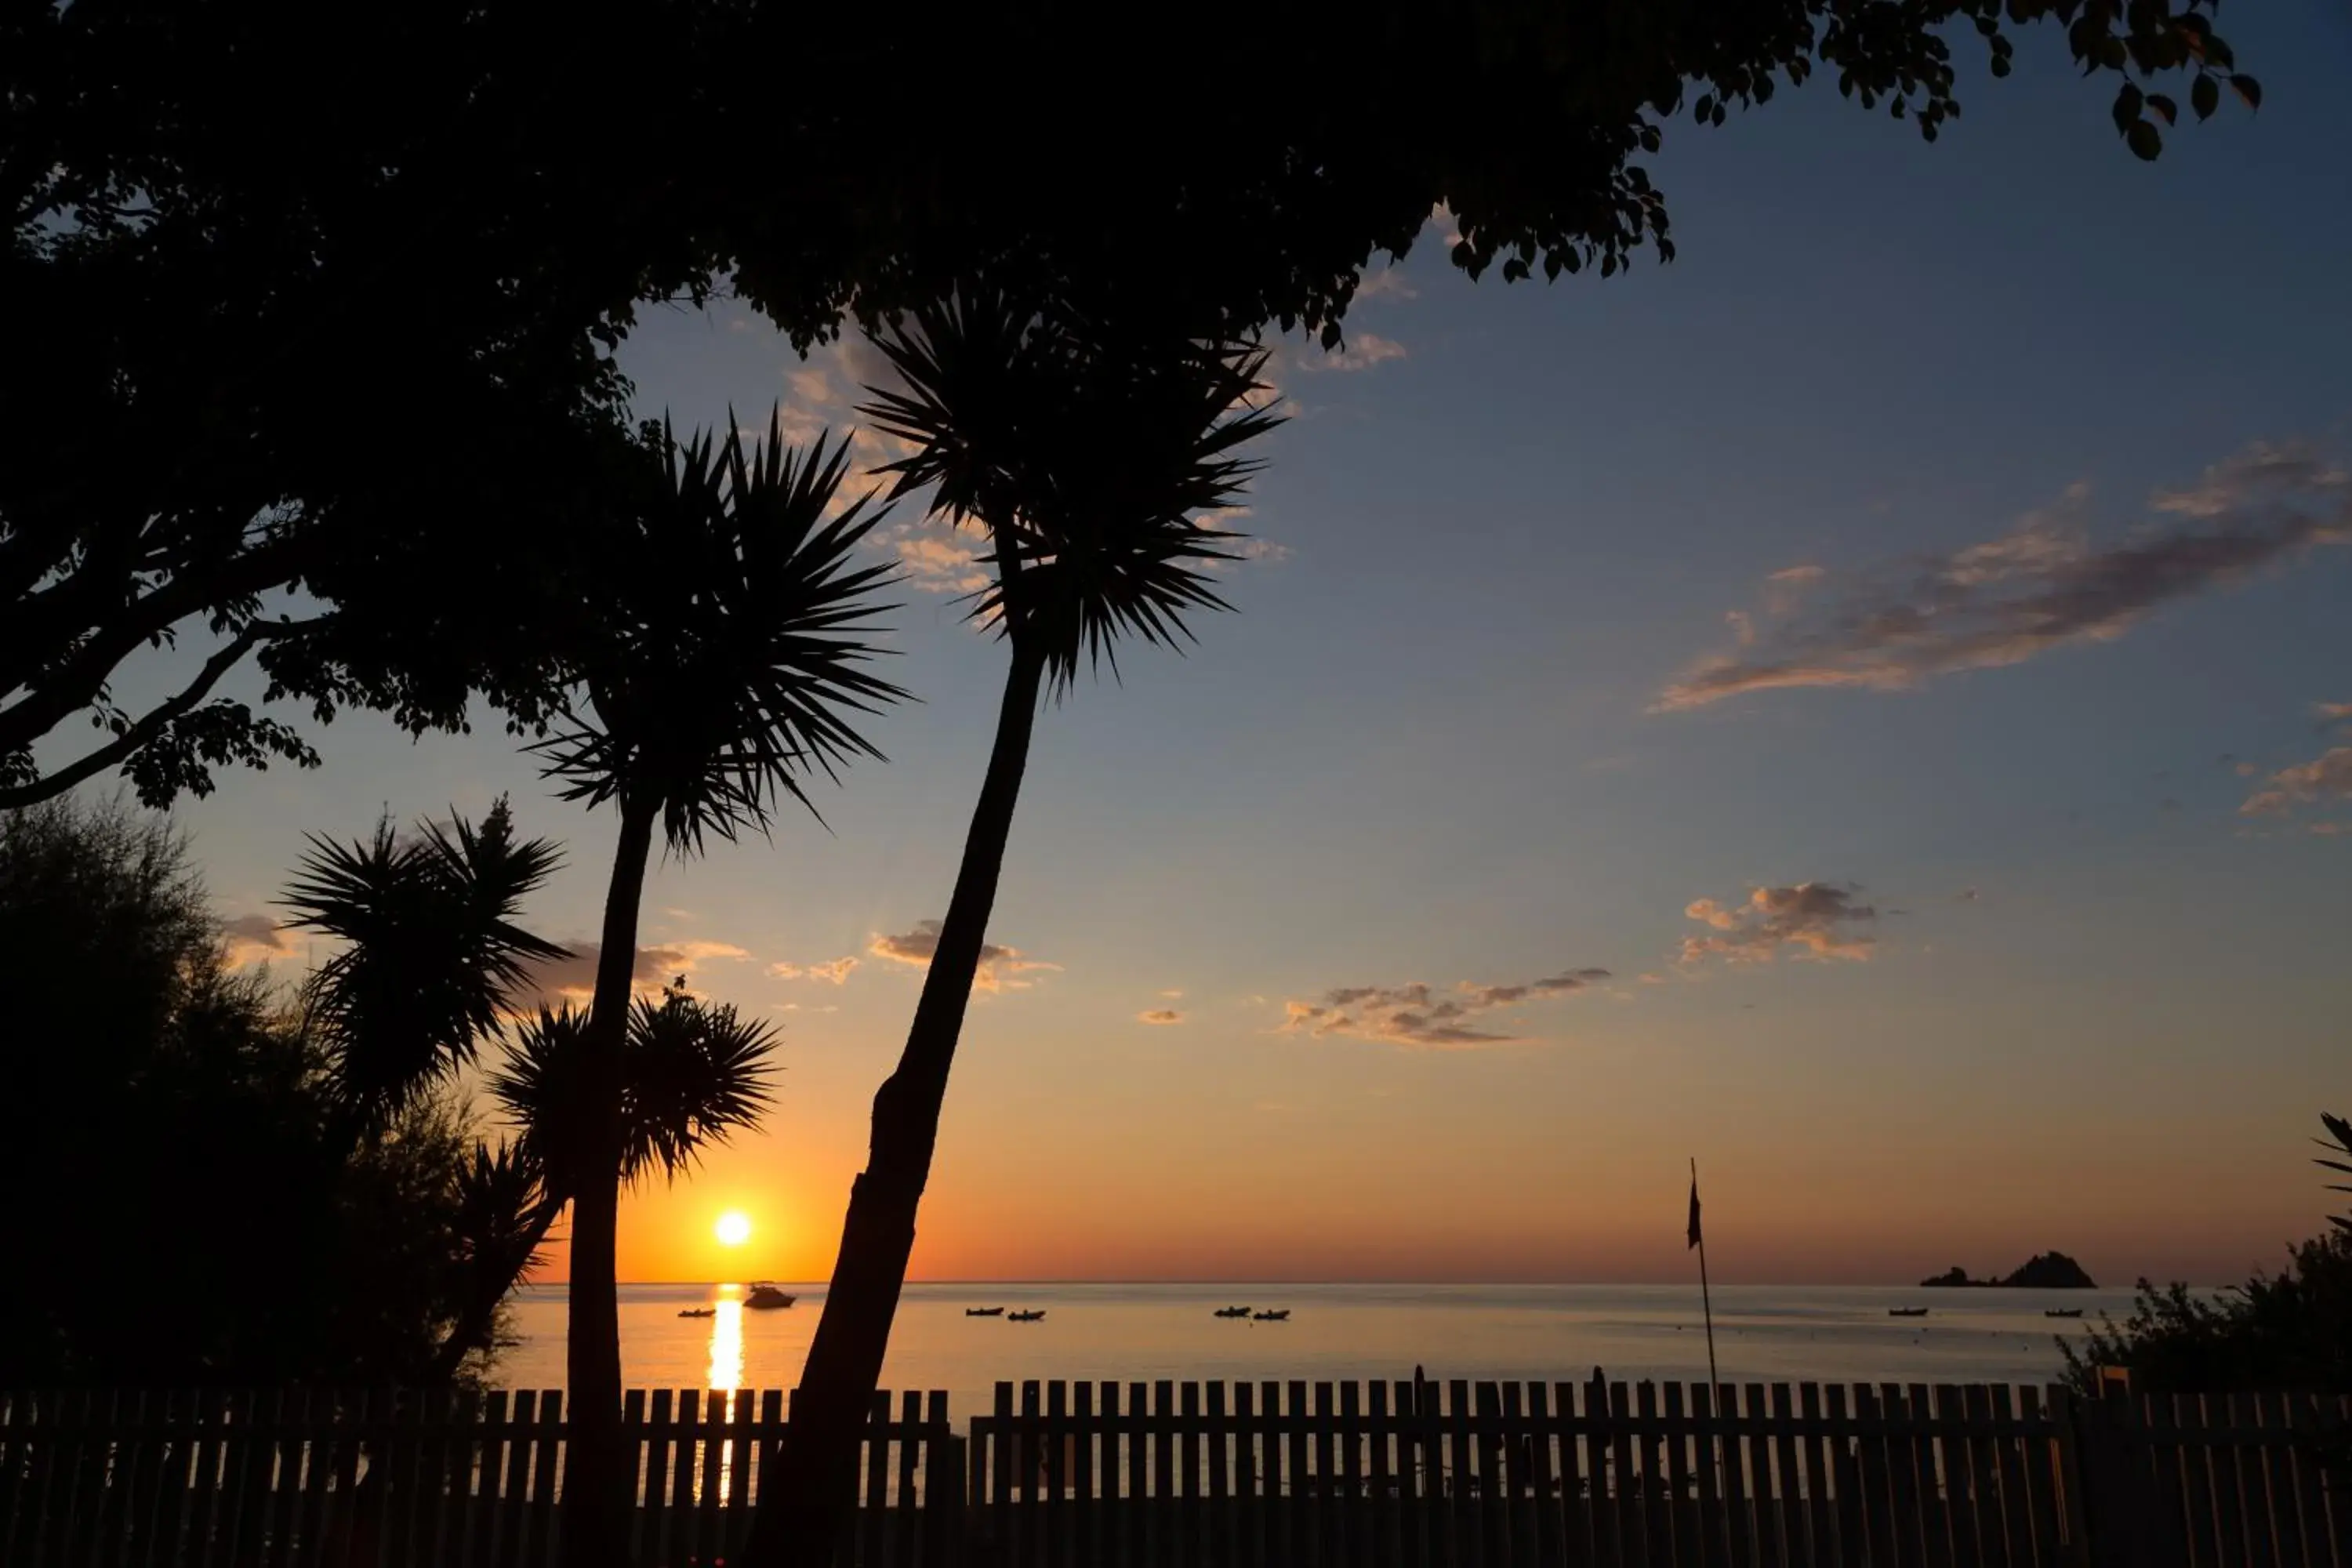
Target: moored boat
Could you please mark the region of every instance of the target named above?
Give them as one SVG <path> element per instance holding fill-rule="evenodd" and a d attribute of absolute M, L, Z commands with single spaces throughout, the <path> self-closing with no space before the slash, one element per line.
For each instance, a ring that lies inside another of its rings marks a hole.
<path fill-rule="evenodd" d="M 751 1286 L 744 1302 L 746 1308 L 757 1310 L 779 1310 L 792 1307 L 797 1298 L 767 1282 L 755 1282 Z"/>

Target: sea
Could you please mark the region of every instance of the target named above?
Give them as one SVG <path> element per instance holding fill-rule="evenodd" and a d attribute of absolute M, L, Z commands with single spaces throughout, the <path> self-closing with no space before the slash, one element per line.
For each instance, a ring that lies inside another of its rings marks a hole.
<path fill-rule="evenodd" d="M 885 1389 L 947 1390 L 955 1420 L 989 1410 L 999 1380 L 1403 1380 L 1420 1371 L 1432 1379 L 1589 1381 L 1598 1367 L 1612 1380 L 1706 1381 L 1707 1346 L 1698 1290 L 1685 1287 L 1575 1285 L 919 1283 L 906 1288 L 881 1381 Z M 2063 1370 L 2057 1336 L 2077 1337 L 2105 1311 L 2125 1316 L 2131 1292 L 1724 1286 L 1712 1292 L 1717 1363 L 1724 1382 L 2051 1383 Z M 619 1292 L 623 1370 L 627 1387 L 736 1391 L 787 1388 L 795 1384 L 824 1300 L 824 1285 L 780 1285 L 796 1298 L 789 1309 L 747 1310 L 747 1283 L 625 1285 Z M 500 1359 L 492 1381 L 512 1388 L 551 1389 L 564 1385 L 565 1287 L 532 1286 L 519 1291 L 513 1325 L 521 1342 Z M 1289 1311 L 1282 1322 L 1215 1318 L 1226 1305 Z M 971 1308 L 1044 1311 L 1034 1322 L 967 1314 Z M 2051 1309 L 2084 1309 L 2082 1321 L 2048 1319 Z M 1890 1309 L 1925 1306 L 1926 1318 L 1891 1318 Z"/>

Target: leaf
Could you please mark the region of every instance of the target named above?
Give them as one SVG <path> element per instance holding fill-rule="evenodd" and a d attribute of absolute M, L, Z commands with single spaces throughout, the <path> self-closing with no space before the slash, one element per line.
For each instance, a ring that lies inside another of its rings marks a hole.
<path fill-rule="evenodd" d="M 2134 154 L 2144 161 L 2154 161 L 2161 152 L 2161 136 L 2154 123 L 2146 120 L 2141 120 L 2131 126 L 2126 137 L 2126 144 Z"/>
<path fill-rule="evenodd" d="M 2191 109 L 2200 121 L 2209 119 L 2218 108 L 2219 88 L 2216 80 L 2212 76 L 2200 74 L 2191 85 Z"/>
<path fill-rule="evenodd" d="M 2126 83 L 2118 91 L 2111 110 L 2111 113 L 2118 133 L 2128 137 L 2136 124 L 2142 119 L 2143 92 L 2136 84 Z"/>
<path fill-rule="evenodd" d="M 2243 74 L 2235 74 L 2231 79 L 2231 86 L 2250 110 L 2260 110 L 2262 94 L 2260 85 L 2253 78 Z"/>
<path fill-rule="evenodd" d="M 2162 118 L 2168 126 L 2177 125 L 2177 104 L 2170 97 L 2161 94 L 2148 94 L 2147 100 L 2147 106 Z"/>

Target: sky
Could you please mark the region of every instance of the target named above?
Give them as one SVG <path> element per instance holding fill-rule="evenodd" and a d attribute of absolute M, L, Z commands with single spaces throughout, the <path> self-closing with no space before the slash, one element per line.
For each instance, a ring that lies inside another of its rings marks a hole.
<path fill-rule="evenodd" d="M 1681 257 L 1611 280 L 1473 284 L 1444 263 L 1443 212 L 1406 259 L 1366 288 L 1339 356 L 1281 342 L 1271 374 L 1287 413 L 1241 519 L 1255 542 L 1187 655 L 1142 650 L 1042 717 L 914 1255 L 924 1279 L 1683 1280 L 1687 1161 L 1697 1158 L 1716 1281 L 1906 1283 L 1956 1264 L 1984 1274 L 2054 1247 L 2101 1279 L 2232 1280 L 2322 1227 L 2330 1200 L 2308 1158 L 2320 1110 L 2352 1108 L 2344 1066 L 2352 989 L 2352 184 L 2338 88 L 2352 67 L 2352 9 L 2231 6 L 2226 29 L 2265 101 L 2174 132 L 2152 166 L 2121 147 L 2104 86 L 2074 79 L 2056 33 L 2022 39 L 2018 76 L 1995 83 L 1963 47 L 1966 115 L 1935 145 L 1815 84 L 1711 131 L 1675 125 L 1652 171 L 1668 194 Z M 908 569 L 890 672 L 922 699 L 873 724 L 884 752 L 772 837 L 660 866 L 648 883 L 640 966 L 781 1025 L 779 1100 L 764 1128 L 623 1207 L 625 1279 L 822 1279 L 865 1146 L 867 1105 L 900 1045 L 990 742 L 1003 650 L 961 623 L 969 547 L 902 508 L 878 541 Z M 290 977 L 318 952 L 263 925 L 303 837 L 514 799 L 523 826 L 569 847 L 530 922 L 556 940 L 593 938 L 614 822 L 560 803 L 496 726 L 418 742 L 351 715 L 318 735 L 323 770 L 237 774 L 181 808 L 219 907 Z M 803 359 L 743 306 L 651 310 L 624 353 L 643 408 L 693 426 L 782 409 L 793 432 L 843 425 L 875 356 L 856 343 Z M 740 1249 L 711 1238 L 725 1210 L 753 1222 Z"/>

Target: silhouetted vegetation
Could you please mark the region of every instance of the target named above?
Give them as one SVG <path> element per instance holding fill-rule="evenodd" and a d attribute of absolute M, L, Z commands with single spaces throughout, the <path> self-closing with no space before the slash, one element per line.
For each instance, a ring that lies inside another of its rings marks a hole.
<path fill-rule="evenodd" d="M 478 1377 L 500 1344 L 500 1309 L 578 1186 L 583 1016 L 565 1006 L 515 1026 L 508 1004 L 530 984 L 524 960 L 565 955 L 514 924 L 520 904 L 555 863 L 551 844 L 516 842 L 502 804 L 477 827 L 462 818 L 399 837 L 386 824 L 354 844 L 315 839 L 289 898 L 299 920 L 337 940 L 331 957 L 298 986 L 234 968 L 181 837 L 123 806 L 56 802 L 0 816 L 0 973 L 27 1028 L 7 1034 L 0 1177 L 18 1198 L 0 1207 L 0 1244 L 13 1262 L 0 1280 L 0 1384 L 444 1382 Z M 772 1030 L 677 990 L 635 1005 L 623 1055 L 623 1175 L 674 1175 L 765 1109 Z M 481 1064 L 508 1135 L 491 1143 L 456 1075 Z"/>
<path fill-rule="evenodd" d="M 0 1119 L 0 1383 L 260 1384 L 309 1378 L 342 1383 L 416 1379 L 439 1362 L 467 1291 L 463 1174 L 475 1145 L 465 1108 L 445 1090 L 425 1089 L 387 1109 L 366 1138 L 350 1137 L 341 1060 L 319 1018 L 261 977 L 232 972 L 183 839 L 121 807 L 58 804 L 0 816 L 0 982 L 11 998 Z M 446 1371 L 475 1369 L 496 1338 L 491 1316 Z"/>
<path fill-rule="evenodd" d="M 971 289 L 880 340 L 906 389 L 878 394 L 868 412 L 915 450 L 894 467 L 899 491 L 928 489 L 932 511 L 983 535 L 991 584 L 969 601 L 972 615 L 993 630 L 1010 656 L 995 737 L 957 876 L 900 1059 L 876 1096 L 867 1167 L 856 1180 L 830 1288 L 796 1394 L 790 1465 L 761 1521 L 754 1551 L 825 1562 L 842 1503 L 854 1499 L 857 1436 L 879 1375 L 909 1258 L 950 1070 L 993 904 L 1041 699 L 1066 693 L 1082 668 L 1115 662 L 1119 641 L 1180 646 L 1194 611 L 1225 607 L 1204 574 L 1237 538 L 1201 520 L 1237 504 L 1253 465 L 1234 454 L 1277 421 L 1251 405 L 1264 356 L 1255 346 L 1108 314 L 1086 316 L 990 289 Z"/>
<path fill-rule="evenodd" d="M 2352 1225 L 2339 1215 L 2329 1232 L 2290 1247 L 2287 1268 L 2275 1275 L 2257 1271 L 2245 1283 L 2217 1292 L 2195 1290 L 2178 1280 L 2159 1289 L 2144 1278 L 2137 1282 L 2135 1310 L 2120 1326 L 2105 1314 L 2076 1341 L 2060 1339 L 2067 1384 L 2088 1397 L 2097 1397 L 2099 1367 L 2127 1368 L 2136 1392 L 2171 1393 L 2292 1390 L 2336 1394 L 2352 1393 Z M 2352 1124 L 2332 1114 L 2323 1118 L 2333 1141 L 2322 1144 L 2332 1152 L 2352 1154 Z M 2332 1170 L 2347 1170 L 2343 1162 L 2325 1158 L 2315 1162 Z"/>
<path fill-rule="evenodd" d="M 590 1008 L 583 1022 L 543 1021 L 537 1037 L 560 1059 L 572 1218 L 570 1253 L 567 1376 L 572 1403 L 565 1497 L 569 1540 L 597 1543 L 626 1539 L 634 1481 L 620 1447 L 622 1394 L 615 1251 L 619 1191 L 632 1166 L 631 1103 L 659 1086 L 631 1072 L 669 1059 L 656 1049 L 672 1019 L 631 1010 L 641 896 L 656 826 L 672 853 L 698 854 L 709 837 L 766 829 L 779 795 L 809 805 L 802 777 L 880 754 L 854 724 L 905 693 L 864 668 L 878 653 L 865 638 L 893 566 L 857 563 L 858 546 L 881 516 L 864 499 L 836 507 L 848 463 L 847 446 L 789 448 L 772 417 L 766 443 L 747 445 L 732 424 L 722 442 L 648 429 L 625 511 L 594 541 L 601 593 L 579 644 L 581 695 L 564 705 L 562 731 L 541 747 L 567 799 L 613 805 L 619 819 Z M 535 1103 L 509 1081 L 508 1103 Z"/>
<path fill-rule="evenodd" d="M 1645 246 L 1672 256 L 1666 201 L 1640 164 L 1683 120 L 1711 127 L 1822 74 L 1861 106 L 1911 119 L 1932 140 L 1958 111 L 1958 70 L 1973 52 L 2003 76 L 2018 35 L 2059 36 L 2085 76 L 2113 83 L 2116 131 L 2144 158 L 2179 118 L 2261 95 L 2210 23 L 2210 1 L 1936 0 L 1897 7 L 1830 0 L 1516 6 L 1262 5 L 1235 30 L 1173 14 L 1139 40 L 1043 3 L 887 18 L 833 37 L 792 7 L 747 0 L 655 0 L 545 25 L 513 6 L 378 6 L 326 30 L 299 6 L 89 0 L 0 10 L 0 187 L 10 206 L 0 421 L 15 437 L 0 485 L 0 801 L 22 805 L 120 765 L 148 801 L 205 787 L 220 765 L 316 761 L 299 731 L 214 689 L 245 658 L 311 710 L 376 708 L 416 731 L 458 729 L 476 693 L 527 731 L 551 718 L 578 668 L 582 522 L 603 514 L 631 459 L 625 384 L 612 355 L 643 302 L 732 287 L 803 344 L 1016 267 L 1038 294 L 1108 287 L 1240 337 L 1271 323 L 1336 336 L 1368 261 L 1404 254 L 1441 201 L 1461 226 L 1451 261 L 1476 277 L 1619 271 Z M 144 712 L 121 707 L 110 683 L 138 649 L 205 626 L 221 640 L 177 693 Z M 1313 63 L 1246 102 L 1247 135 L 1207 135 L 1251 61 Z M 110 731 L 92 751 L 43 773 L 30 747 L 79 715 Z M 1422 102 L 1432 80 L 1473 111 L 1368 113 L 1366 105 Z M 757 147 L 752 163 L 678 150 Z M 990 83 L 988 113 L 971 112 L 972 82 Z M 606 133 L 619 117 L 660 137 Z"/>

